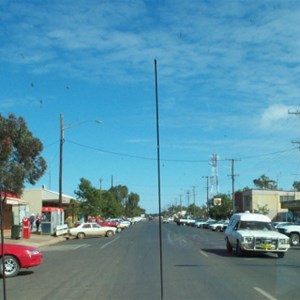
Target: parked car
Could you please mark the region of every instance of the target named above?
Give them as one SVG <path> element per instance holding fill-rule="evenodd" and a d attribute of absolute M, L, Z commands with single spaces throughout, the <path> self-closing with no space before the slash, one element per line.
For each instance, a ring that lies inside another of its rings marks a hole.
<path fill-rule="evenodd" d="M 22 245 L 10 244 L 4 244 L 4 248 L 5 258 L 4 263 L 5 277 L 11 277 L 15 276 L 19 273 L 21 268 L 29 268 L 37 266 L 43 263 L 43 256 L 40 250 L 34 247 Z M 0 243 L 0 275 L 3 276 L 3 265 L 2 246 Z"/>
<path fill-rule="evenodd" d="M 300 245 L 300 226 L 299 222 L 295 222 L 291 224 L 287 224 L 279 226 L 277 229 L 279 232 L 289 237 L 290 238 L 290 242 L 292 246 L 296 246 Z"/>
<path fill-rule="evenodd" d="M 105 218 L 99 217 L 89 217 L 88 220 L 88 222 L 95 222 L 101 226 L 105 226 L 114 227 L 118 228 L 119 226 L 119 222 L 114 220 L 106 220 Z"/>
<path fill-rule="evenodd" d="M 168 224 L 169 223 L 169 219 L 167 218 L 163 218 L 162 221 L 164 224 Z"/>
<path fill-rule="evenodd" d="M 209 229 L 211 229 L 213 231 L 219 231 L 217 232 L 223 231 L 223 228 L 226 221 L 222 220 L 218 220 L 220 221 L 216 221 L 213 223 L 209 224 Z"/>
<path fill-rule="evenodd" d="M 109 222 L 114 222 L 118 224 L 117 227 L 118 228 L 124 229 L 129 227 L 131 224 L 131 222 L 127 220 L 125 220 L 121 218 L 110 218 L 106 220 Z"/>
<path fill-rule="evenodd" d="M 144 218 L 142 217 L 134 217 L 130 219 L 131 223 L 134 224 L 138 223 L 139 222 L 144 220 Z"/>
<path fill-rule="evenodd" d="M 194 227 L 201 228 L 202 226 L 206 221 L 206 219 L 196 219 L 194 224 L 193 225 Z"/>
<path fill-rule="evenodd" d="M 290 222 L 272 222 L 272 226 L 276 229 L 279 230 L 277 229 L 285 225 L 290 225 L 294 223 Z"/>
<path fill-rule="evenodd" d="M 104 236 L 109 237 L 117 233 L 117 228 L 113 227 L 106 226 L 102 226 L 96 223 L 88 222 L 86 223 L 82 223 L 75 227 L 69 229 L 69 236 L 74 236 L 78 238 L 79 239 L 86 237 L 95 236 Z"/>
<path fill-rule="evenodd" d="M 290 242 L 288 237 L 275 230 L 271 225 L 271 221 L 269 217 L 265 215 L 248 213 L 236 213 L 231 218 L 225 232 L 226 248 L 230 253 L 234 248 L 237 256 L 241 256 L 243 253 L 250 252 L 276 253 L 279 258 L 283 258 L 286 252 L 290 247 Z"/>
<path fill-rule="evenodd" d="M 190 226 L 194 226 L 195 220 L 192 216 L 188 216 L 179 214 L 179 215 L 174 217 L 174 221 L 178 226 L 183 225 L 183 226 L 187 225 Z"/>
<path fill-rule="evenodd" d="M 217 221 L 213 219 L 207 219 L 209 220 L 205 220 L 207 221 L 203 223 L 202 228 L 208 229 L 210 224 L 212 224 Z"/>

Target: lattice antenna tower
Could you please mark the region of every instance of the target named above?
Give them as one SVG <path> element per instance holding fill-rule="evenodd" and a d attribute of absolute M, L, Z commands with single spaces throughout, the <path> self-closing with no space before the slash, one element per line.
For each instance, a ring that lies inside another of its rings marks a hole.
<path fill-rule="evenodd" d="M 210 198 L 211 198 L 216 195 L 219 194 L 219 188 L 218 171 L 218 160 L 219 158 L 217 154 L 213 154 L 211 157 L 211 172 L 210 189 Z"/>

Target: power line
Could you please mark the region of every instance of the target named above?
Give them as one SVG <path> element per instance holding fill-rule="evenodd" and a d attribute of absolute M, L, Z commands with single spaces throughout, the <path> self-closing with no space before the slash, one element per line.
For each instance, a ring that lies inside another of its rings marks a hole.
<path fill-rule="evenodd" d="M 122 157 L 126 157 L 144 160 L 147 160 L 156 161 L 157 159 L 153 157 L 140 156 L 136 155 L 118 152 L 107 150 L 102 149 L 97 147 L 86 145 L 74 141 L 66 140 L 65 138 L 65 142 L 76 145 L 80 147 L 81 147 L 99 152 L 100 152 L 113 155 Z M 293 147 L 293 148 L 271 152 L 259 155 L 247 156 L 239 158 L 245 160 L 249 159 L 253 159 L 261 157 L 270 156 L 282 153 L 287 153 L 292 151 L 296 149 L 298 149 L 298 147 Z M 175 159 L 161 158 L 161 161 L 166 162 L 190 163 L 206 163 L 210 160 L 193 160 Z M 228 159 L 218 159 L 218 161 L 225 161 Z"/>

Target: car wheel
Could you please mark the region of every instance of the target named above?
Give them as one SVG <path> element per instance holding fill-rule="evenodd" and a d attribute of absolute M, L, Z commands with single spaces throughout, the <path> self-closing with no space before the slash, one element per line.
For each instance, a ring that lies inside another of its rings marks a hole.
<path fill-rule="evenodd" d="M 226 240 L 226 247 L 228 252 L 232 252 L 232 247 L 229 241 L 228 240 L 227 238 Z"/>
<path fill-rule="evenodd" d="M 219 225 L 216 229 L 217 232 L 220 232 L 221 231 L 221 227 Z"/>
<path fill-rule="evenodd" d="M 15 276 L 19 273 L 20 269 L 20 266 L 18 260 L 14 257 L 6 254 L 4 264 L 5 272 L 5 276 L 7 277 L 11 277 Z M 0 260 L 0 271 L 2 277 L 3 275 L 3 268 L 2 257 Z"/>
<path fill-rule="evenodd" d="M 106 236 L 109 237 L 113 235 L 113 231 L 110 230 L 106 232 Z"/>
<path fill-rule="evenodd" d="M 85 234 L 83 233 L 78 233 L 77 236 L 78 239 L 83 239 L 85 236 Z"/>
<path fill-rule="evenodd" d="M 283 258 L 285 256 L 285 252 L 278 252 L 277 254 L 278 258 Z"/>
<path fill-rule="evenodd" d="M 299 234 L 295 233 L 293 233 L 290 235 L 290 239 L 291 245 L 295 246 L 299 245 L 300 241 L 300 239 Z"/>
<path fill-rule="evenodd" d="M 237 240 L 236 249 L 236 254 L 239 258 L 240 257 L 243 255 L 243 252 L 240 246 L 239 240 L 238 242 Z"/>

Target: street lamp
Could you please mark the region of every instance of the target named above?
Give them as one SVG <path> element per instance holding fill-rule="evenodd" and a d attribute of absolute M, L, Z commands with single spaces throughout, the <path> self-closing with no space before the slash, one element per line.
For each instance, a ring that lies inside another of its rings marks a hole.
<path fill-rule="evenodd" d="M 64 135 L 64 131 L 67 129 L 73 128 L 85 123 L 90 122 L 95 122 L 99 124 L 100 124 L 103 122 L 99 120 L 87 120 L 83 121 L 73 124 L 66 126 L 64 126 L 64 118 L 63 114 L 60 114 L 60 150 L 59 169 L 59 206 L 61 209 L 62 205 L 62 195 L 63 167 L 63 153 Z"/>

